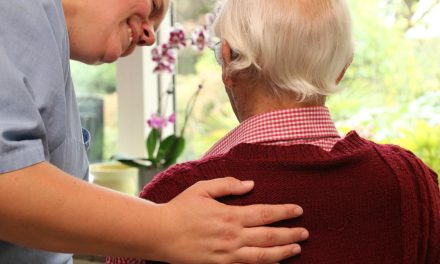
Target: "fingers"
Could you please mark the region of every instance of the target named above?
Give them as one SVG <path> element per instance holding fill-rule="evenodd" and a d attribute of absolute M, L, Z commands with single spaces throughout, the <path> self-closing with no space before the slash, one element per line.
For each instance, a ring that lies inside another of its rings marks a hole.
<path fill-rule="evenodd" d="M 231 195 L 241 195 L 246 193 L 250 191 L 254 187 L 254 183 L 251 181 L 240 181 L 234 178 L 230 177 L 220 178 L 212 180 L 199 182 L 194 185 L 194 188 L 196 188 L 201 192 L 206 193 L 209 197 L 214 198 Z"/>
<path fill-rule="evenodd" d="M 285 205 L 253 205 L 238 207 L 235 208 L 238 212 L 242 223 L 244 227 L 253 227 L 257 226 L 266 225 L 280 221 L 301 216 L 303 214 L 303 210 L 300 206 L 296 205 L 291 205 L 287 204 Z"/>
<path fill-rule="evenodd" d="M 289 245 L 276 247 L 266 248 L 246 247 L 239 250 L 237 255 L 238 259 L 236 263 L 268 264 L 272 263 L 276 263 L 282 260 L 298 255 L 301 251 L 301 247 L 297 244 L 293 244 Z"/>
<path fill-rule="evenodd" d="M 266 247 L 281 246 L 295 243 L 306 240 L 310 236 L 307 230 L 303 228 L 282 228 L 260 227 L 255 227 L 253 228 L 244 228 L 242 236 L 242 241 L 244 246 L 259 247 Z"/>

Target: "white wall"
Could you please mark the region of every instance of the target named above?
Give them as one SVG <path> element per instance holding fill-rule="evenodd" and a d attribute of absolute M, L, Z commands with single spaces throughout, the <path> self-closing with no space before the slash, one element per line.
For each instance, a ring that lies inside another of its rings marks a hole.
<path fill-rule="evenodd" d="M 144 144 L 145 136 L 148 131 L 146 127 L 145 122 L 152 112 L 156 112 L 158 103 L 157 99 L 159 94 L 158 87 L 158 76 L 153 73 L 154 65 L 151 60 L 151 47 L 143 47 L 137 49 L 133 54 L 128 57 L 120 59 L 117 63 L 117 82 L 118 104 L 118 130 L 117 153 L 127 155 L 131 157 L 144 157 L 146 153 Z M 159 35 L 164 42 L 171 23 L 170 12 L 168 14 L 161 26 L 161 30 Z M 161 76 L 163 89 L 167 89 L 171 76 Z"/>

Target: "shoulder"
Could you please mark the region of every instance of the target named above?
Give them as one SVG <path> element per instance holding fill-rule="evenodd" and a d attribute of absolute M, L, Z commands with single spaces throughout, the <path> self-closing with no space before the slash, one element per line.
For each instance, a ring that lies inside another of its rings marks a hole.
<path fill-rule="evenodd" d="M 52 77 L 57 76 L 60 71 L 62 76 L 66 77 L 69 59 L 69 45 L 67 29 L 65 21 L 63 9 L 59 0 L 15 0 L 13 1 L 0 1 L 0 36 L 8 36 L 0 39 L 0 48 L 5 51 L 1 58 L 3 63 L 7 63 L 13 66 L 16 71 L 23 73 L 30 82 L 35 72 L 44 72 Z M 46 76 L 42 77 L 37 73 L 35 78 L 40 79 L 47 79 Z M 35 69 L 40 69 L 40 71 L 35 71 Z"/>
<path fill-rule="evenodd" d="M 205 159 L 187 162 L 174 165 L 158 174 L 154 178 L 149 184 L 144 187 L 139 197 L 150 200 L 157 203 L 164 203 L 169 201 L 189 187 L 201 180 L 206 180 L 205 175 L 201 172 L 200 167 L 208 161 Z"/>
<path fill-rule="evenodd" d="M 64 16 L 61 1 L 57 0 L 15 0 L 13 1 L 0 1 L 0 11 L 2 23 L 4 25 L 11 26 L 8 30 L 14 31 L 16 27 L 18 27 L 23 30 L 22 25 L 32 25 L 32 27 L 25 29 L 30 32 L 37 31 L 46 25 L 49 25 L 52 20 L 64 21 Z M 39 22 L 39 25 L 34 23 Z"/>
<path fill-rule="evenodd" d="M 414 173 L 428 175 L 430 179 L 428 180 L 433 180 L 438 185 L 438 181 L 437 174 L 431 169 L 418 157 L 411 151 L 397 145 L 387 144 L 381 144 L 373 143 L 375 149 L 386 162 L 395 170 L 402 172 L 408 171 Z"/>
<path fill-rule="evenodd" d="M 433 263 L 432 260 L 437 260 L 440 255 L 439 249 L 440 233 L 440 193 L 437 174 L 431 169 L 418 157 L 410 151 L 397 145 L 385 144 L 379 144 L 371 142 L 374 149 L 385 164 L 389 167 L 398 183 L 401 200 L 401 223 L 403 232 L 402 235 L 402 241 L 404 248 L 409 252 L 405 257 L 408 263 Z M 429 258 L 425 261 L 410 259 L 418 254 L 422 256 L 424 252 L 432 252 L 425 257 Z"/>
<path fill-rule="evenodd" d="M 416 202 L 419 206 L 424 204 L 428 205 L 435 201 L 440 202 L 440 193 L 437 173 L 430 168 L 418 157 L 410 151 L 397 145 L 387 144 L 379 144 L 371 142 L 374 150 L 378 156 L 382 161 L 384 165 L 381 169 L 389 169 L 399 184 L 402 201 L 409 201 Z"/>
<path fill-rule="evenodd" d="M 435 209 L 437 213 L 436 217 L 440 217 L 440 193 L 438 181 L 438 175 L 423 162 L 423 161 L 410 151 L 399 146 L 393 145 L 383 145 L 375 144 L 375 149 L 386 163 L 387 163 L 395 175 L 399 183 L 402 200 L 409 203 L 403 205 L 403 207 L 410 207 L 412 203 L 414 207 L 421 207 L 428 208 L 428 212 Z"/>
<path fill-rule="evenodd" d="M 0 34 L 9 37 L 0 39 L 0 44 L 11 51 L 23 52 L 26 54 L 34 50 L 43 49 L 48 46 L 55 48 L 50 43 L 55 41 L 59 44 L 64 44 L 67 38 L 67 31 L 61 1 L 57 0 L 15 0 L 13 1 L 0 1 Z"/>
<path fill-rule="evenodd" d="M 5 37 L 0 39 L 0 57 L 2 61 L 0 65 L 0 71 L 4 76 L 8 72 L 14 72 L 17 76 L 17 82 L 26 81 L 26 85 L 33 95 L 42 98 L 47 95 L 51 98 L 56 94 L 55 90 L 58 90 L 65 85 L 66 81 L 70 76 L 69 69 L 69 43 L 68 36 L 64 14 L 60 0 L 15 0 L 13 1 L 0 1 L 0 35 Z M 41 94 L 41 91 L 47 91 L 47 94 Z"/>

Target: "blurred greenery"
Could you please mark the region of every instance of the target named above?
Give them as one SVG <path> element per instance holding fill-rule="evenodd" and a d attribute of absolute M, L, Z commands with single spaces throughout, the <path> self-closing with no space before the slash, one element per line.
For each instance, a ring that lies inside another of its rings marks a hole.
<path fill-rule="evenodd" d="M 403 147 L 409 149 L 418 154 L 418 156 L 438 172 L 440 167 L 440 138 L 438 134 L 440 130 L 440 125 L 430 126 L 427 122 L 423 121 L 417 121 L 414 125 L 413 129 L 405 128 L 401 129 L 402 136 L 394 140 L 394 143 Z"/>
<path fill-rule="evenodd" d="M 71 61 L 71 66 L 72 78 L 74 83 L 77 96 L 85 98 L 89 97 L 100 98 L 104 101 L 103 115 L 104 119 L 103 144 L 102 148 L 104 160 L 109 160 L 116 150 L 117 132 L 117 115 L 116 111 L 117 107 L 116 86 L 116 64 L 88 65 L 75 61 Z M 91 144 L 91 148 L 97 147 L 93 140 L 92 138 Z"/>
<path fill-rule="evenodd" d="M 116 89 L 116 68 L 115 64 L 90 65 L 86 65 L 82 63 L 75 61 L 71 61 L 71 69 L 76 92 L 79 96 L 95 95 L 97 94 L 102 95 L 114 93 Z"/>
<path fill-rule="evenodd" d="M 415 24 L 413 29 L 408 27 L 408 17 L 401 10 L 407 8 L 407 3 L 403 1 L 394 1 L 391 6 L 386 6 L 382 9 L 378 8 L 383 1 L 376 0 L 366 3 L 352 0 L 350 3 L 354 19 L 355 58 L 342 84 L 346 90 L 330 98 L 328 103 L 340 130 L 346 132 L 348 127 L 360 131 L 363 135 L 381 143 L 391 143 L 400 145 L 412 151 L 438 173 L 440 169 L 440 67 L 439 63 L 440 51 L 439 38 L 417 38 L 417 32 L 422 29 Z M 411 12 L 417 12 L 417 1 L 412 1 Z M 392 23 L 389 19 L 390 14 L 394 14 Z M 409 37 L 411 31 L 413 37 Z"/>

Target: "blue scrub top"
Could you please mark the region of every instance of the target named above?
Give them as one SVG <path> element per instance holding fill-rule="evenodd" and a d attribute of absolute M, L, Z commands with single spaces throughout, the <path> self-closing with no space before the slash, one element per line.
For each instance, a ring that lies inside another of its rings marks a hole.
<path fill-rule="evenodd" d="M 61 0 L 0 0 L 0 174 L 21 169 L 44 161 L 48 161 L 62 170 L 78 178 L 86 180 L 87 176 L 88 164 L 74 91 L 70 73 L 68 35 Z M 6 242 L 0 242 L 0 263 L 5 264 L 37 263 L 46 264 L 63 264 L 72 262 L 72 255 L 45 252 L 19 247 Z M 66 199 L 75 199 L 75 197 L 66 197 Z M 57 218 L 57 214 L 51 217 Z"/>

